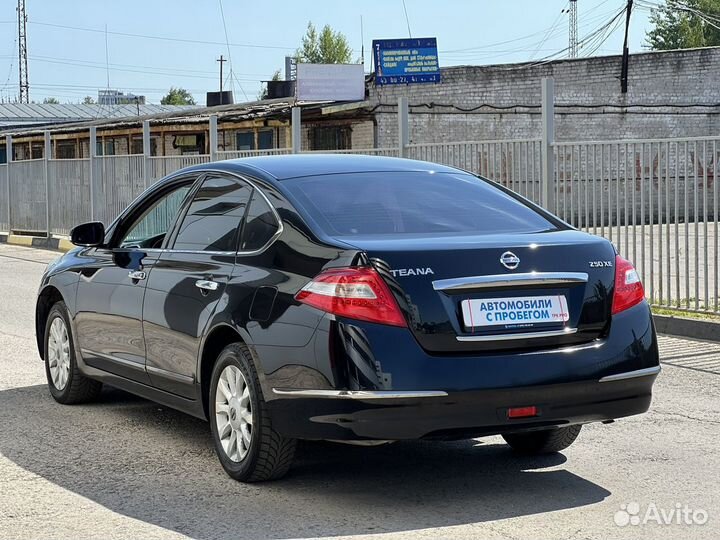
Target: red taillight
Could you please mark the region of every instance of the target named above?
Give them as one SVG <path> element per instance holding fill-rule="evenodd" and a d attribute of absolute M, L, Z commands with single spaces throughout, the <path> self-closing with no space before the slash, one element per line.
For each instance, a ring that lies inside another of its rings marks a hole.
<path fill-rule="evenodd" d="M 612 305 L 612 314 L 614 315 L 623 311 L 641 302 L 644 298 L 644 290 L 637 271 L 631 263 L 618 255 L 615 262 L 615 284 Z"/>
<path fill-rule="evenodd" d="M 389 288 L 377 271 L 369 267 L 352 267 L 326 270 L 322 272 L 300 290 L 295 297 L 298 301 L 338 316 L 378 323 L 406 327 L 407 323 L 398 305 Z"/>
<path fill-rule="evenodd" d="M 525 407 L 519 407 L 509 408 L 507 412 L 508 418 L 524 418 L 538 416 L 538 410 L 536 406 L 527 406 Z"/>

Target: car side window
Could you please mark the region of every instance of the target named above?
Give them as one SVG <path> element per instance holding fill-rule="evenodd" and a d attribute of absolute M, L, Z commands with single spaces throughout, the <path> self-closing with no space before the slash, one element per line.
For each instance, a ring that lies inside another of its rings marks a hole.
<path fill-rule="evenodd" d="M 130 226 L 117 245 L 122 248 L 136 247 L 145 248 L 161 248 L 165 236 L 177 217 L 178 212 L 192 185 L 192 180 L 188 180 L 186 184 L 180 185 L 154 202 L 140 214 Z"/>
<path fill-rule="evenodd" d="M 216 175 L 206 177 L 194 196 L 179 229 L 172 249 L 198 251 L 237 251 L 237 236 L 239 227 L 245 213 L 252 191 L 251 187 L 233 178 Z"/>
<path fill-rule="evenodd" d="M 242 230 L 242 240 L 240 249 L 243 251 L 252 251 L 260 249 L 266 245 L 277 231 L 279 227 L 276 217 L 271 208 L 261 194 L 256 190 L 253 195 L 252 201 L 248 210 L 244 226 Z"/>

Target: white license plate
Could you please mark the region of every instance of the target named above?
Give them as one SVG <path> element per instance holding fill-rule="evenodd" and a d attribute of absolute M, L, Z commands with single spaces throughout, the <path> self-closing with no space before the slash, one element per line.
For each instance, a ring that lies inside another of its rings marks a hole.
<path fill-rule="evenodd" d="M 569 318 L 569 312 L 565 295 L 549 296 L 515 297 L 465 300 L 461 302 L 464 326 L 473 328 L 502 325 L 533 324 L 555 322 L 566 322 Z"/>

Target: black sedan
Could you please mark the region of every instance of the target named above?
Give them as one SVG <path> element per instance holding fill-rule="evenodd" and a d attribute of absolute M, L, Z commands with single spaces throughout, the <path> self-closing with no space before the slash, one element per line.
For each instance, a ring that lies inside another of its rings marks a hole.
<path fill-rule="evenodd" d="M 290 467 L 297 439 L 330 440 L 369 445 L 405 439 L 450 440 L 500 434 L 515 451 L 526 453 L 557 452 L 572 444 L 584 423 L 607 422 L 648 410 L 652 386 L 660 369 L 654 325 L 637 272 L 606 240 L 577 230 L 502 186 L 453 168 L 418 161 L 360 156 L 305 155 L 250 158 L 186 168 L 154 184 L 107 227 L 93 221 L 71 231 L 75 248 L 49 266 L 41 282 L 36 313 L 37 342 L 53 398 L 63 404 L 91 401 L 106 383 L 209 421 L 220 463 L 231 477 L 248 482 L 282 477 Z"/>

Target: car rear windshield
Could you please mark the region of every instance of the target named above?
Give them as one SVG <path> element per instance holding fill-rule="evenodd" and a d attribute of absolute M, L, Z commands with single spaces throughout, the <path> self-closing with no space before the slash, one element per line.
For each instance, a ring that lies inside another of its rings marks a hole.
<path fill-rule="evenodd" d="M 473 234 L 526 233 L 553 230 L 558 228 L 540 214 L 486 181 L 467 174 L 416 172 L 351 173 L 289 179 L 283 182 L 301 206 L 326 234 L 333 236 L 364 236 L 410 234 Z"/>

